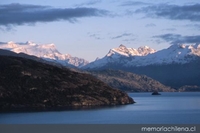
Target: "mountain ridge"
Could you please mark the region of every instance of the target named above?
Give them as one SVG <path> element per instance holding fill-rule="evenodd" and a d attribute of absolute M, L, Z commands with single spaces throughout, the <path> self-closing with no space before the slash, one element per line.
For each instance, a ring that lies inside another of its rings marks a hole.
<path fill-rule="evenodd" d="M 164 49 L 157 51 L 147 46 L 141 47 L 140 46 L 137 50 L 133 48 L 127 48 L 126 46 L 122 45 L 121 45 L 117 48 L 110 49 L 108 53 L 102 58 L 94 61 L 81 68 L 85 69 L 92 69 L 99 68 L 108 64 L 116 63 L 118 65 L 122 65 L 127 67 L 136 66 L 142 66 L 166 64 L 175 63 L 179 63 L 183 64 L 187 63 L 191 61 L 196 57 L 200 57 L 200 44 L 189 45 L 179 44 L 175 44 L 177 45 L 173 45 L 166 49 Z"/>
<path fill-rule="evenodd" d="M 16 43 L 12 41 L 5 43 L 1 43 L 0 45 L 0 49 L 4 49 L 12 51 L 16 53 L 24 53 L 29 55 L 33 55 L 43 59 L 49 61 L 60 64 L 64 66 L 72 67 L 72 65 L 76 67 L 81 67 L 89 63 L 89 62 L 84 59 L 76 57 L 73 57 L 69 54 L 61 54 L 56 48 L 55 44 L 52 43 L 48 44 L 37 44 L 30 41 L 28 41 L 25 43 Z"/>
<path fill-rule="evenodd" d="M 7 43 L 0 43 L 0 48 L 3 48 L 12 51 L 13 49 L 17 51 L 26 51 L 23 53 L 29 52 L 26 47 L 32 47 L 30 48 L 40 47 L 36 51 L 44 48 L 47 52 L 48 56 L 43 56 L 46 61 L 50 61 L 55 64 L 59 64 L 65 67 L 72 68 L 74 67 L 75 63 L 79 63 L 78 68 L 84 70 L 95 70 L 112 69 L 116 69 L 131 72 L 137 74 L 147 75 L 147 76 L 152 78 L 167 86 L 169 86 L 176 89 L 185 86 L 186 90 L 192 86 L 200 86 L 198 79 L 200 78 L 199 70 L 200 54 L 200 44 L 191 44 L 193 45 L 180 44 L 172 45 L 168 48 L 157 51 L 147 46 L 140 47 L 137 49 L 132 48 L 128 48 L 124 45 L 121 45 L 117 48 L 110 49 L 108 53 L 102 58 L 98 58 L 94 61 L 90 63 L 82 64 L 79 62 L 80 60 L 71 58 L 73 63 L 69 64 L 70 60 L 71 56 L 67 57 L 69 55 L 63 55 L 59 53 L 56 49 L 54 44 L 43 45 L 39 45 L 31 42 L 21 43 L 22 44 L 17 44 L 13 42 Z M 64 58 L 68 60 L 59 60 Z M 25 47 L 19 47 L 18 45 L 23 46 Z"/>
<path fill-rule="evenodd" d="M 105 69 L 103 70 L 98 70 L 90 71 L 88 72 L 96 77 L 109 85 L 114 88 L 118 88 L 121 90 L 129 92 L 152 92 L 156 91 L 161 92 L 172 92 L 176 91 L 176 90 L 170 87 L 166 86 L 155 80 L 145 75 L 140 75 L 129 72 L 119 70 Z"/>
<path fill-rule="evenodd" d="M 193 85 L 196 91 L 199 88 L 195 86 L 200 86 L 200 81 L 199 83 L 200 75 L 199 67 L 200 65 L 200 44 L 187 45 L 181 44 L 175 44 L 177 45 L 173 45 L 168 48 L 141 56 L 124 56 L 124 54 L 119 55 L 119 51 L 116 57 L 114 53 L 112 55 L 108 56 L 107 55 L 102 58 L 90 63 L 82 68 L 82 69 L 87 70 L 101 70 L 108 69 L 121 70 L 141 75 L 145 75 L 154 79 L 167 86 L 169 86 L 178 90 L 181 87 L 183 87 L 182 90 L 189 90 L 186 88 L 192 88 Z M 124 52 L 127 53 L 127 51 Z M 186 87 L 189 86 L 191 87 Z"/>

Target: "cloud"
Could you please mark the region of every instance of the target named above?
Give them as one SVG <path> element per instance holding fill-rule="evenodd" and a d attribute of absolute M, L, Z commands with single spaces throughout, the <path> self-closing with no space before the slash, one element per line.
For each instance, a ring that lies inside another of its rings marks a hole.
<path fill-rule="evenodd" d="M 152 23 L 148 23 L 150 24 L 146 24 L 145 27 L 155 27 L 156 25 Z"/>
<path fill-rule="evenodd" d="M 0 25 L 6 26 L 11 25 L 18 25 L 29 24 L 33 24 L 37 22 L 50 22 L 55 21 L 66 20 L 72 23 L 77 21 L 77 18 L 88 17 L 92 17 L 99 16 L 97 17 L 104 16 L 105 16 L 109 14 L 109 12 L 105 10 L 101 10 L 96 8 L 88 8 L 84 7 L 70 8 L 55 8 L 48 6 L 33 5 L 29 5 L 14 3 L 15 4 L 1 5 L 0 6 Z"/>
<path fill-rule="evenodd" d="M 90 37 L 94 37 L 92 38 L 99 40 L 103 38 L 98 37 L 100 36 L 96 34 L 92 34 L 91 36 L 90 34 Z"/>
<path fill-rule="evenodd" d="M 9 25 L 5 26 L 0 26 L 0 31 L 6 32 L 15 31 L 17 30 L 13 27 L 15 26 Z"/>
<path fill-rule="evenodd" d="M 163 31 L 176 31 L 178 29 L 174 28 L 167 28 L 165 29 L 161 30 Z"/>
<path fill-rule="evenodd" d="M 186 5 L 181 6 L 179 5 L 178 5 L 161 4 L 157 5 L 153 5 L 141 8 L 135 11 L 135 13 L 145 13 L 147 17 L 160 18 L 165 18 L 173 20 L 185 20 L 196 21 L 200 21 L 200 4 Z"/>
<path fill-rule="evenodd" d="M 127 43 L 128 44 L 129 44 L 136 40 L 136 38 L 130 38 L 132 39 L 127 39 L 121 40 Z"/>
<path fill-rule="evenodd" d="M 82 4 L 77 4 L 74 6 L 83 6 L 94 5 L 102 2 L 102 0 L 90 0 L 92 1 L 81 3 Z"/>
<path fill-rule="evenodd" d="M 88 36 L 97 40 L 101 40 L 104 39 L 100 37 L 99 33 L 92 33 L 88 32 L 88 34 L 87 32 Z"/>
<path fill-rule="evenodd" d="M 184 25 L 184 27 L 188 27 L 193 29 L 198 30 L 200 29 L 200 24 L 188 24 Z"/>
<path fill-rule="evenodd" d="M 139 1 L 126 1 L 122 3 L 121 6 L 134 6 L 147 5 L 151 5 L 151 3 L 147 3 Z"/>
<path fill-rule="evenodd" d="M 132 34 L 130 33 L 124 33 L 122 34 L 111 38 L 113 39 L 117 39 L 128 36 L 132 36 Z"/>
<path fill-rule="evenodd" d="M 169 42 L 171 44 L 178 44 L 189 43 L 187 44 L 194 43 L 200 43 L 200 35 L 188 36 L 183 36 L 179 34 L 162 34 L 164 35 L 154 36 L 154 38 L 160 38 L 167 42 Z"/>

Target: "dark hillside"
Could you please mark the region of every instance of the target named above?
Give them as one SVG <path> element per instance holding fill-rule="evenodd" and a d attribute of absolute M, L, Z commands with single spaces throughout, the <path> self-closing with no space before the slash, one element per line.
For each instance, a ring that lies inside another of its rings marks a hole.
<path fill-rule="evenodd" d="M 97 79 L 90 75 L 76 72 L 70 70 L 66 68 L 61 68 L 32 60 L 19 57 L 5 56 L 0 56 L 0 111 L 21 110 L 44 110 L 49 108 L 52 109 L 69 107 L 82 106 L 93 106 L 108 105 L 129 104 L 134 102 L 127 94 L 117 89 L 113 89 L 107 85 L 103 82 Z"/>

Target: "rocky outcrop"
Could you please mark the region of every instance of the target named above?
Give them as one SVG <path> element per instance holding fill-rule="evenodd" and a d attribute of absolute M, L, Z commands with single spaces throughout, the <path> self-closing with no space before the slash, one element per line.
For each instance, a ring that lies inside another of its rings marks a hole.
<path fill-rule="evenodd" d="M 154 95 L 162 95 L 157 91 L 155 91 L 151 94 Z"/>
<path fill-rule="evenodd" d="M 25 110 L 30 110 L 28 111 L 37 110 L 48 110 L 53 109 L 53 110 L 62 108 L 63 109 L 71 107 L 93 106 L 114 105 L 131 104 L 135 101 L 125 93 L 119 90 L 112 88 L 103 82 L 88 74 L 81 73 L 72 71 L 66 68 L 61 68 L 47 64 L 19 57 L 5 56 L 0 56 L 0 111 Z"/>

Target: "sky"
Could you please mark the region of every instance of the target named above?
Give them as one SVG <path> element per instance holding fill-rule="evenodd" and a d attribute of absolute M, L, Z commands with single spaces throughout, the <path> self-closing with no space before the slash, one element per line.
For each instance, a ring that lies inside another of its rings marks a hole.
<path fill-rule="evenodd" d="M 200 0 L 72 0 L 36 0 L 32 1 L 28 0 L 0 0 L 0 41 L 1 43 L 10 41 L 21 42 L 31 41 L 40 44 L 54 43 L 59 51 L 63 54 L 69 54 L 72 56 L 83 58 L 89 61 L 94 61 L 97 57 L 101 58 L 107 54 L 110 49 L 115 48 L 122 44 L 128 47 L 135 48 L 142 46 L 148 46 L 157 50 L 160 50 L 168 47 L 174 44 L 189 44 L 200 43 Z"/>

